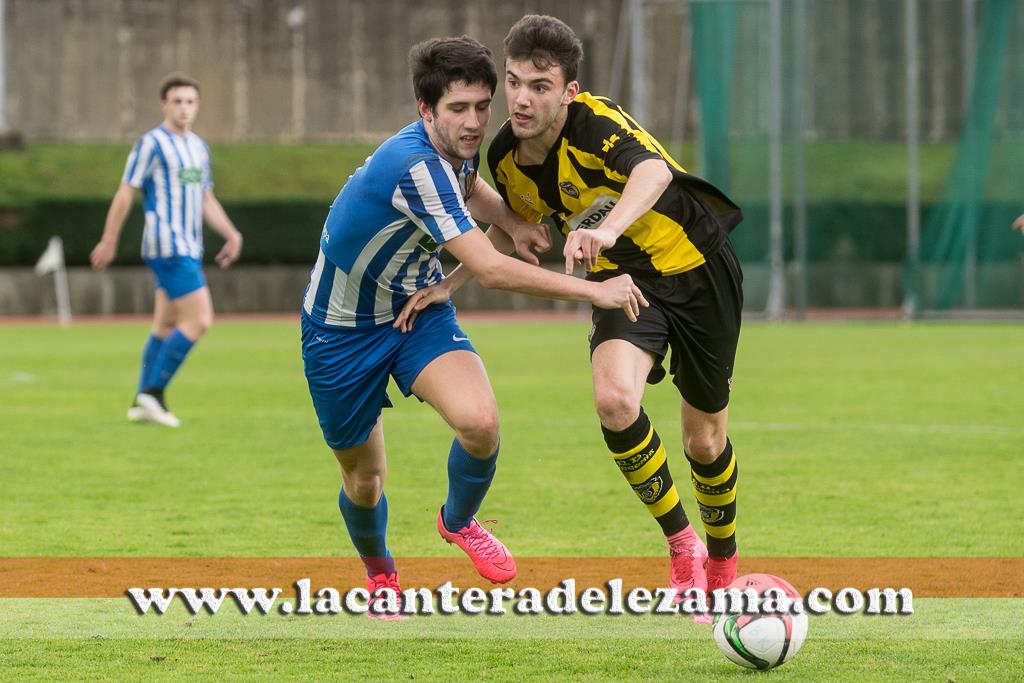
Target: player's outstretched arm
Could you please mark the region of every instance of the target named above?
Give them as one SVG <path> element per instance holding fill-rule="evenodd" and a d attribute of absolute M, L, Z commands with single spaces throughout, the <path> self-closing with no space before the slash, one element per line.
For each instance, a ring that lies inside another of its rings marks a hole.
<path fill-rule="evenodd" d="M 105 270 L 113 261 L 116 256 L 120 235 L 125 221 L 130 211 L 136 190 L 126 182 L 122 181 L 113 198 L 106 217 L 103 233 L 100 240 L 90 253 L 90 263 L 95 270 Z"/>
<path fill-rule="evenodd" d="M 1012 228 L 1017 229 L 1021 231 L 1022 235 L 1024 235 L 1024 214 L 1020 215 L 1012 224 Z"/>
<path fill-rule="evenodd" d="M 639 313 L 639 307 L 649 305 L 639 289 L 627 274 L 602 282 L 591 282 L 555 273 L 521 262 L 497 252 L 479 229 L 473 229 L 445 243 L 445 247 L 473 274 L 484 287 L 520 292 L 540 297 L 588 302 L 598 307 L 607 309 L 622 308 L 631 321 L 635 321 Z"/>
<path fill-rule="evenodd" d="M 496 251 L 479 229 L 474 229 L 445 243 L 445 247 L 461 261 L 461 268 L 469 270 L 485 287 L 515 291 L 541 297 L 588 302 L 597 307 L 609 309 L 622 308 L 629 319 L 635 322 L 639 314 L 639 308 L 650 305 L 629 275 L 622 275 L 603 282 L 592 282 L 556 273 L 515 260 Z M 411 329 L 415 314 L 431 303 L 444 300 L 434 288 L 425 288 L 412 295 L 393 325 L 405 332 Z"/>
<path fill-rule="evenodd" d="M 203 206 L 203 217 L 205 222 L 224 239 L 225 243 L 216 256 L 215 261 L 220 268 L 226 269 L 239 258 L 242 249 L 243 239 L 241 234 L 234 225 L 215 196 L 212 189 L 207 188 L 204 193 Z"/>
<path fill-rule="evenodd" d="M 613 246 L 626 229 L 651 209 L 672 181 L 672 174 L 663 160 L 651 158 L 639 163 L 631 170 L 619 201 L 598 228 L 575 230 L 569 233 L 563 251 L 565 259 L 565 273 L 572 274 L 575 262 L 583 262 L 587 270 L 592 270 L 601 251 Z"/>
<path fill-rule="evenodd" d="M 456 291 L 473 278 L 473 273 L 460 263 L 438 284 L 418 290 L 415 296 L 409 297 L 392 326 L 404 332 L 411 330 L 418 313 L 430 305 L 447 301 Z M 515 248 L 512 239 L 505 230 L 501 229 L 497 224 L 492 224 L 485 234 L 496 250 L 502 254 L 510 254 Z"/>

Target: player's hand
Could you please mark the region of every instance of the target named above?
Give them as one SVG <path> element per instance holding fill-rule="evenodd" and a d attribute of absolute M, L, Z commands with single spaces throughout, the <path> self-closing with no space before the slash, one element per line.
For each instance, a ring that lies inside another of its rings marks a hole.
<path fill-rule="evenodd" d="M 599 292 L 593 303 L 596 307 L 608 309 L 622 308 L 631 322 L 636 322 L 640 311 L 640 307 L 646 307 L 650 305 L 640 290 L 629 275 L 621 275 L 597 284 Z"/>
<path fill-rule="evenodd" d="M 243 241 L 241 234 L 237 232 L 228 239 L 215 257 L 216 264 L 222 269 L 226 269 L 238 259 L 241 252 Z"/>
<path fill-rule="evenodd" d="M 415 320 L 419 313 L 427 307 L 436 303 L 442 303 L 450 299 L 450 292 L 445 280 L 435 285 L 418 290 L 408 298 L 399 315 L 393 323 L 393 328 L 398 328 L 404 333 L 411 331 Z"/>
<path fill-rule="evenodd" d="M 563 251 L 565 259 L 565 273 L 571 275 L 576 261 L 582 262 L 588 271 L 593 270 L 598 256 L 602 250 L 613 246 L 617 238 L 607 231 L 598 228 L 596 229 L 576 229 L 569 233 Z"/>
<path fill-rule="evenodd" d="M 90 262 L 93 268 L 100 271 L 105 270 L 113 261 L 116 255 L 117 248 L 117 244 L 105 241 L 100 241 L 90 253 Z"/>
<path fill-rule="evenodd" d="M 533 265 L 540 265 L 540 261 L 536 254 L 545 253 L 551 249 L 551 240 L 549 226 L 543 223 L 537 224 L 524 221 L 513 229 L 512 237 L 515 245 L 515 252 L 522 260 Z"/>
<path fill-rule="evenodd" d="M 1021 231 L 1022 235 L 1024 235 L 1024 214 L 1020 215 L 1012 224 L 1012 229 L 1017 229 Z"/>

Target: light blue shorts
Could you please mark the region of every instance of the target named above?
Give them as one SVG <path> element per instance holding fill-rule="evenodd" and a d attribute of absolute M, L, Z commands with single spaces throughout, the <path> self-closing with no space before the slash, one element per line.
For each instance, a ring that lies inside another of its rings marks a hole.
<path fill-rule="evenodd" d="M 411 331 L 406 333 L 392 327 L 390 323 L 368 328 L 328 329 L 318 324 L 303 313 L 301 326 L 304 369 L 313 403 L 326 442 L 333 449 L 351 448 L 367 440 L 383 408 L 393 405 L 386 391 L 389 376 L 393 377 L 403 395 L 410 396 L 412 385 L 422 370 L 437 357 L 454 350 L 476 351 L 456 321 L 454 305 L 448 303 L 431 305 L 419 314 Z"/>
<path fill-rule="evenodd" d="M 144 260 L 146 264 L 154 274 L 157 284 L 157 288 L 165 291 L 169 299 L 178 299 L 206 286 L 206 281 L 200 260 L 185 257 L 174 257 Z"/>

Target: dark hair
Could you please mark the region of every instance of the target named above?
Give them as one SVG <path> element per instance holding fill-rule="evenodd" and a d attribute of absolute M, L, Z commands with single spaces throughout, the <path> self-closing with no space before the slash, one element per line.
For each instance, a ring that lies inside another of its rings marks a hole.
<path fill-rule="evenodd" d="M 448 87 L 453 83 L 480 84 L 488 86 L 493 96 L 497 83 L 497 75 L 491 51 L 473 38 L 464 35 L 460 37 L 435 38 L 414 45 L 408 54 L 415 97 L 423 101 L 433 110 Z"/>
<path fill-rule="evenodd" d="M 504 41 L 504 55 L 506 60 L 520 60 L 531 59 L 537 69 L 546 69 L 557 64 L 561 69 L 566 83 L 576 80 L 579 68 L 583 58 L 582 44 L 572 29 L 566 24 L 555 17 L 544 15 L 526 15 L 512 26 Z"/>
<path fill-rule="evenodd" d="M 181 73 L 172 73 L 165 77 L 160 84 L 160 95 L 161 101 L 166 100 L 167 94 L 171 89 L 179 87 L 192 87 L 196 89 L 197 93 L 199 92 L 199 84 L 196 80 Z"/>

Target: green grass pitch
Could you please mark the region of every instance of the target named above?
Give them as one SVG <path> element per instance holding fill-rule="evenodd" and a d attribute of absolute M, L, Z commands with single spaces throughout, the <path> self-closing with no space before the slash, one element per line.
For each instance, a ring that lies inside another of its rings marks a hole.
<path fill-rule="evenodd" d="M 198 346 L 168 394 L 185 426 L 176 431 L 127 424 L 123 415 L 131 396 L 146 325 L 0 326 L 0 556 L 324 556 L 353 554 L 336 509 L 338 468 L 323 445 L 302 376 L 297 321 L 220 321 Z M 776 326 L 750 323 L 743 330 L 731 405 L 731 432 L 741 467 L 739 541 L 745 556 L 1024 556 L 1022 487 L 1024 483 L 1024 327 L 1018 324 L 815 324 Z M 1024 666 L 1024 599 L 934 598 L 915 600 L 916 614 L 902 617 L 813 617 L 807 643 L 793 661 L 768 674 L 748 673 L 725 660 L 704 630 L 679 617 L 423 617 L 395 625 L 354 617 L 241 616 L 231 610 L 194 617 L 178 607 L 162 617 L 137 617 L 125 599 L 0 599 L 0 672 L 15 679 L 138 678 L 492 680 L 745 680 L 763 674 L 774 680 L 1016 680 Z M 499 519 L 502 538 L 521 556 L 650 556 L 663 562 L 658 530 L 621 479 L 603 446 L 592 404 L 586 346 L 587 322 L 502 323 L 464 322 L 488 368 L 503 417 L 499 472 L 481 514 Z M 450 555 L 431 525 L 445 493 L 445 463 L 450 432 L 430 409 L 411 398 L 384 413 L 389 459 L 390 544 L 397 557 Z M 665 383 L 649 388 L 645 406 L 662 434 L 685 495 L 676 393 Z M 689 517 L 697 518 L 692 496 L 683 495 Z"/>

